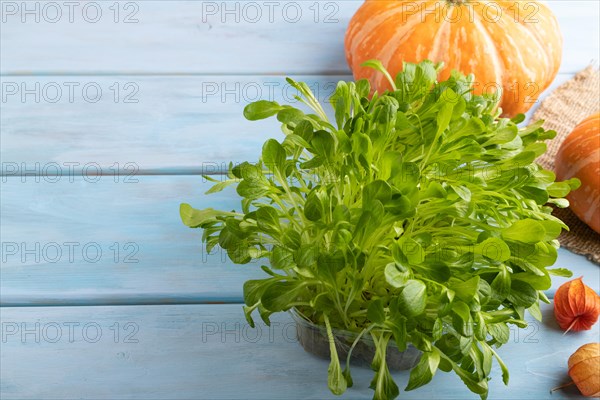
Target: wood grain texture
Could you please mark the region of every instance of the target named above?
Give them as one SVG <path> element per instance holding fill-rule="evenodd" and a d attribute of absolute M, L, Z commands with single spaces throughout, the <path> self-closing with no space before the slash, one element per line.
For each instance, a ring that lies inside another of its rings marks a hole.
<path fill-rule="evenodd" d="M 115 8 L 112 2 L 98 2 L 99 6 L 85 8 L 81 2 L 70 14 L 66 6 L 59 7 L 60 17 L 55 9 L 43 7 L 46 2 L 39 2 L 39 11 L 30 4 L 31 14 L 24 14 L 20 2 L 15 2 L 17 9 L 6 9 L 8 2 L 4 2 L 2 32 L 0 39 L 0 72 L 5 74 L 76 73 L 90 74 L 107 73 L 292 74 L 335 74 L 348 72 L 343 49 L 344 34 L 349 20 L 362 1 L 278 1 L 273 3 L 244 1 L 120 1 Z M 550 0 L 549 5 L 557 16 L 565 39 L 562 72 L 573 73 L 585 67 L 592 57 L 598 57 L 600 11 L 596 1 Z"/>
<path fill-rule="evenodd" d="M 249 102 L 261 99 L 268 99 L 300 106 L 293 96 L 297 93 L 282 77 L 272 76 L 141 77 L 137 76 L 93 77 L 63 76 L 57 77 L 2 77 L 3 84 L 16 90 L 15 95 L 7 95 L 0 115 L 1 155 L 3 163 L 0 175 L 22 176 L 25 169 L 37 169 L 46 174 L 93 172 L 100 169 L 106 174 L 112 174 L 118 167 L 123 175 L 135 169 L 142 174 L 188 174 L 213 173 L 225 170 L 228 162 L 255 161 L 264 141 L 272 137 L 281 138 L 280 123 L 274 118 L 264 121 L 251 122 L 243 119 L 243 108 Z M 322 102 L 326 102 L 339 79 L 351 79 L 351 76 L 292 76 L 299 80 L 305 80 Z M 539 101 L 573 75 L 560 74 L 547 91 L 539 94 Z M 23 95 L 23 88 L 35 90 L 38 86 L 39 103 L 33 94 Z M 49 102 L 60 95 L 57 102 Z M 69 90 L 71 86 L 73 90 L 72 98 Z M 117 92 L 119 101 L 114 101 Z M 89 102 L 98 98 L 98 103 Z"/>
<path fill-rule="evenodd" d="M 170 305 L 158 306 L 19 308 L 2 308 L 1 392 L 4 399 L 64 399 L 83 398 L 106 399 L 361 399 L 373 397 L 368 386 L 373 373 L 369 368 L 357 367 L 352 368 L 354 384 L 342 397 L 335 397 L 327 389 L 327 361 L 305 353 L 297 342 L 294 325 L 289 314 L 273 315 L 271 329 L 260 323 L 255 331 L 248 327 L 240 305 Z M 489 399 L 554 399 L 579 398 L 574 387 L 550 394 L 550 389 L 568 381 L 567 358 L 582 344 L 597 340 L 599 333 L 598 324 L 592 330 L 564 336 L 553 319 L 551 304 L 542 307 L 544 323 L 529 319 L 530 326 L 522 330 L 512 330 L 509 342 L 498 350 L 511 372 L 509 387 L 503 385 L 498 366 L 494 362 Z M 411 392 L 401 392 L 401 399 L 460 399 L 475 398 L 455 375 L 438 371 L 430 384 Z M 401 390 L 408 382 L 408 371 L 392 373 Z M 25 328 L 32 332 L 23 336 Z M 73 334 L 69 338 L 69 325 Z M 36 343 L 36 330 L 40 339 Z"/>
<path fill-rule="evenodd" d="M 23 161 L 28 168 L 35 168 L 36 162 L 51 175 L 58 169 L 47 166 L 51 162 L 57 162 L 63 174 L 68 172 L 68 164 L 79 171 L 86 166 L 97 164 L 108 173 L 119 164 L 121 170 L 129 162 L 145 173 L 176 167 L 179 173 L 201 172 L 210 173 L 224 168 L 229 161 L 238 162 L 256 159 L 263 142 L 270 137 L 282 136 L 277 119 L 259 122 L 248 122 L 243 116 L 243 107 L 251 101 L 266 99 L 299 105 L 293 96 L 298 93 L 281 77 L 268 76 L 152 77 L 127 76 L 111 77 L 67 77 L 2 77 L 2 84 L 18 91 L 13 95 L 7 95 L 0 116 L 1 154 L 3 162 L 3 175 L 10 175 L 13 170 L 19 175 Z M 333 91 L 338 80 L 350 77 L 338 76 L 317 77 L 293 76 L 300 80 L 305 80 L 318 95 L 320 100 L 325 101 Z M 31 94 L 23 95 L 25 89 L 37 90 L 38 98 Z M 72 97 L 68 87 L 73 87 Z M 118 89 L 120 97 L 115 101 Z"/>
<path fill-rule="evenodd" d="M 217 250 L 208 255 L 202 247 L 200 230 L 191 230 L 182 224 L 179 215 L 179 202 L 189 202 L 199 207 L 236 208 L 239 203 L 229 191 L 207 197 L 202 194 L 210 187 L 200 177 L 140 176 L 137 183 L 114 182 L 113 177 L 103 177 L 96 183 L 86 182 L 84 178 L 75 178 L 72 183 L 65 176 L 55 183 L 31 180 L 23 183 L 18 179 L 8 179 L 2 183 L 1 210 L 2 263 L 0 270 L 0 303 L 4 305 L 79 304 L 132 304 L 194 302 L 240 302 L 243 281 L 263 274 L 258 265 L 232 265 L 225 253 Z"/>
<path fill-rule="evenodd" d="M 198 208 L 239 209 L 239 199 L 232 188 L 217 194 L 203 195 L 210 185 L 197 176 L 136 176 L 137 183 L 114 182 L 114 176 L 103 176 L 95 183 L 88 181 L 97 177 L 74 177 L 72 183 L 68 177 L 42 177 L 38 184 L 32 176 L 24 183 L 18 178 L 3 178 L 0 197 L 2 221 L 0 232 L 2 239 L 2 261 L 0 269 L 0 303 L 6 306 L 51 305 L 134 304 L 241 302 L 243 281 L 263 276 L 259 262 L 243 265 L 233 265 L 223 251 L 216 250 L 207 255 L 201 243 L 201 230 L 191 230 L 182 224 L 179 217 L 179 203 L 187 202 Z M 561 250 L 555 267 L 571 268 L 576 276 L 584 276 L 587 284 L 594 288 L 600 287 L 600 268 L 581 257 Z M 550 298 L 565 278 L 555 278 L 553 287 L 548 292 Z M 53 184 L 45 179 L 60 179 Z"/>

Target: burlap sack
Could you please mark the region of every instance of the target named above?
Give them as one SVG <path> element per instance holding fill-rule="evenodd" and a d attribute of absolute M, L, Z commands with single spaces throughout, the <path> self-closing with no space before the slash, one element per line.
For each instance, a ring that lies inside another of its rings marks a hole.
<path fill-rule="evenodd" d="M 541 103 L 532 116 L 532 121 L 544 119 L 544 128 L 554 130 L 558 133 L 555 139 L 547 142 L 549 151 L 538 159 L 539 163 L 548 169 L 553 170 L 555 156 L 564 139 L 578 123 L 590 115 L 600 110 L 600 74 L 597 67 L 591 66 L 579 73 L 573 78 L 560 86 L 545 99 Z M 563 232 L 559 238 L 561 245 L 575 253 L 584 255 L 596 264 L 600 264 L 600 235 L 592 230 L 568 209 L 560 209 L 556 208 L 553 214 L 565 222 L 570 228 L 570 232 Z"/>

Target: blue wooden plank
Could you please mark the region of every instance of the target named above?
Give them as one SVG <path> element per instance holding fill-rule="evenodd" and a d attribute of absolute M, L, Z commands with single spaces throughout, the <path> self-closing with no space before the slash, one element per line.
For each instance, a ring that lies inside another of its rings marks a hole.
<path fill-rule="evenodd" d="M 373 371 L 360 367 L 353 367 L 354 386 L 341 397 L 335 397 L 327 389 L 327 362 L 304 352 L 295 339 L 295 328 L 289 315 L 274 315 L 271 327 L 259 324 L 257 330 L 249 329 L 239 305 L 173 305 L 167 306 L 76 307 L 32 308 L 2 308 L 2 351 L 0 355 L 0 394 L 1 398 L 22 399 L 40 398 L 49 399 L 82 398 L 107 399 L 324 399 L 363 399 L 372 397 L 372 392 L 368 387 Z M 489 399 L 562 399 L 581 398 L 574 387 L 550 394 L 550 389 L 568 381 L 567 358 L 581 345 L 598 340 L 599 330 L 598 324 L 590 331 L 562 335 L 553 318 L 551 306 L 543 305 L 544 323 L 529 320 L 531 326 L 521 331 L 512 330 L 509 342 L 498 350 L 511 372 L 509 387 L 503 385 L 499 368 L 494 363 Z M 411 392 L 400 392 L 401 399 L 458 399 L 475 398 L 453 373 L 438 372 L 430 384 Z M 404 388 L 408 380 L 408 371 L 392 373 L 400 388 Z"/>
<path fill-rule="evenodd" d="M 241 281 L 263 275 L 257 265 L 234 266 L 220 250 L 207 254 L 201 243 L 201 231 L 186 228 L 179 219 L 179 202 L 190 202 L 200 207 L 235 208 L 238 204 L 230 191 L 208 197 L 202 195 L 210 187 L 197 176 L 172 177 L 156 176 L 139 176 L 136 183 L 115 182 L 110 175 L 93 184 L 78 176 L 71 182 L 64 177 L 54 184 L 41 178 L 39 184 L 32 178 L 25 183 L 16 178 L 3 181 L 0 196 L 2 223 L 0 229 L 2 241 L 2 262 L 0 266 L 0 303 L 4 305 L 81 304 L 137 304 L 191 302 L 239 302 L 241 297 Z"/>
<path fill-rule="evenodd" d="M 5 91 L 0 120 L 2 175 L 20 176 L 27 169 L 37 170 L 47 175 L 102 171 L 106 174 L 113 174 L 118 167 L 124 175 L 135 170 L 143 173 L 195 173 L 212 173 L 226 168 L 227 163 L 254 160 L 264 141 L 270 137 L 281 136 L 280 123 L 274 119 L 266 122 L 252 123 L 243 118 L 243 108 L 249 102 L 262 99 L 268 99 L 298 105 L 294 97 L 297 93 L 282 77 L 268 76 L 152 77 L 127 76 L 111 77 L 67 77 L 1 77 L 3 88 L 12 88 L 10 92 Z M 326 101 L 340 79 L 350 79 L 350 76 L 294 76 L 295 79 L 306 81 L 322 102 Z M 26 90 L 33 90 L 34 94 L 24 94 Z M 68 87 L 74 87 L 72 95 Z"/>
<path fill-rule="evenodd" d="M 136 176 L 137 183 L 114 182 L 114 176 L 106 176 L 94 183 L 89 181 L 90 177 L 74 177 L 72 183 L 68 177 L 40 177 L 39 183 L 29 176 L 24 184 L 19 178 L 4 178 L 0 195 L 2 222 L 0 229 L 2 240 L 2 262 L 0 266 L 0 303 L 7 306 L 50 305 L 203 303 L 208 302 L 242 302 L 242 283 L 249 278 L 263 277 L 259 262 L 241 266 L 231 264 L 224 251 L 216 250 L 208 254 L 202 249 L 200 230 L 191 230 L 181 223 L 178 212 L 180 202 L 187 202 L 198 208 L 240 209 L 239 200 L 232 187 L 218 194 L 203 195 L 210 185 L 197 176 Z M 580 256 L 561 250 L 556 266 L 570 268 L 593 288 L 600 288 L 600 268 Z M 549 297 L 566 278 L 556 278 L 552 289 L 548 291 Z M 61 178 L 55 183 L 46 179 Z"/>
<path fill-rule="evenodd" d="M 117 77 L 68 77 L 1 77 L 2 84 L 15 88 L 15 94 L 6 96 L 0 116 L 1 163 L 0 175 L 19 177 L 31 170 L 47 175 L 93 173 L 100 171 L 109 175 L 119 170 L 122 175 L 134 172 L 142 174 L 186 174 L 213 173 L 224 170 L 229 162 L 254 161 L 259 153 L 263 142 L 270 137 L 281 137 L 280 124 L 276 119 L 256 122 L 246 121 L 242 114 L 244 106 L 250 101 L 265 99 L 299 105 L 293 97 L 296 92 L 282 77 L 268 76 L 154 77 L 121 76 Z M 295 79 L 306 81 L 322 102 L 326 102 L 339 79 L 350 79 L 350 76 L 294 76 Z M 539 96 L 540 101 L 557 86 L 573 76 L 561 73 L 550 88 Z M 35 94 L 24 94 L 22 88 L 35 90 L 37 84 L 40 102 L 36 102 Z M 71 98 L 67 88 L 79 85 Z M 98 102 L 92 103 L 94 93 L 101 93 Z M 62 91 L 58 101 L 52 102 L 57 95 L 56 86 Z M 82 88 L 89 87 L 89 96 Z M 120 97 L 115 101 L 117 91 Z"/>
<path fill-rule="evenodd" d="M 126 73 L 277 74 L 335 74 L 348 72 L 343 44 L 347 23 L 363 1 L 306 1 L 256 2 L 250 0 L 236 1 L 144 1 L 129 2 L 124 0 L 117 2 L 94 2 L 91 7 L 80 3 L 72 10 L 61 2 L 54 2 L 55 6 L 46 6 L 47 1 L 28 4 L 29 14 L 22 2 L 3 2 L 2 34 L 0 38 L 0 57 L 3 61 L 0 70 L 3 74 L 26 73 Z M 552 0 L 547 3 L 557 16 L 565 39 L 562 71 L 573 73 L 585 67 L 590 60 L 598 57 L 600 11 L 595 1 L 577 0 Z"/>

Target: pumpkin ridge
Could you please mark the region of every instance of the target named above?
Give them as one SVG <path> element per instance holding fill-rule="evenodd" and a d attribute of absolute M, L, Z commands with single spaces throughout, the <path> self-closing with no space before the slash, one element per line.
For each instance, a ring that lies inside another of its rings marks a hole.
<path fill-rule="evenodd" d="M 442 61 L 440 55 L 442 51 L 441 47 L 442 45 L 441 41 L 445 35 L 449 39 L 448 30 L 450 22 L 446 19 L 444 19 L 444 22 L 440 25 L 438 30 L 433 40 L 433 45 L 431 50 L 429 51 L 427 59 L 431 61 L 436 62 Z"/>
<path fill-rule="evenodd" d="M 531 29 L 526 25 L 519 22 L 519 26 L 523 27 L 523 32 L 527 32 L 529 37 L 533 37 L 539 48 L 539 52 L 544 58 L 543 62 L 546 66 L 551 63 L 554 64 L 544 45 L 540 42 L 538 37 L 534 34 L 533 34 Z M 546 89 L 550 84 L 546 75 L 544 71 L 542 76 L 536 76 L 537 81 L 549 82 L 539 87 L 540 92 Z M 530 44 L 528 44 L 529 49 Z"/>
<path fill-rule="evenodd" d="M 600 162 L 600 153 L 596 152 L 592 152 L 592 153 L 588 155 L 584 158 L 579 159 L 573 163 L 570 164 L 568 169 L 569 175 L 574 176 L 573 171 L 581 171 L 586 165 Z"/>
<path fill-rule="evenodd" d="M 366 9 L 363 13 L 367 13 L 369 14 L 368 18 L 360 21 L 360 25 L 354 26 L 351 23 L 348 29 L 350 35 L 345 39 L 352 44 L 347 52 L 351 56 L 357 52 L 357 48 L 371 37 L 377 34 L 378 29 L 380 25 L 386 23 L 388 19 L 392 19 L 398 12 L 395 7 L 390 7 L 389 9 L 377 10 L 372 14 L 370 9 Z M 372 8 L 369 3 L 364 3 L 364 7 Z"/>
<path fill-rule="evenodd" d="M 551 57 L 551 54 L 547 51 L 547 47 L 548 43 L 545 43 L 540 36 L 538 31 L 535 29 L 533 29 L 534 24 L 526 23 L 523 19 L 519 18 L 514 18 L 515 23 L 522 27 L 523 31 L 527 32 L 530 37 L 533 37 L 539 48 L 544 57 L 544 64 L 552 63 L 554 72 L 557 68 L 555 61 L 555 57 Z M 548 82 L 542 89 L 540 86 L 540 91 L 544 90 L 549 86 L 551 82 Z M 502 9 L 508 10 L 508 7 L 502 7 L 501 2 L 497 2 Z M 542 80 L 546 81 L 548 80 L 545 75 Z M 540 7 L 544 4 L 539 3 Z"/>
<path fill-rule="evenodd" d="M 385 65 L 389 65 L 392 59 L 396 57 L 399 49 L 402 49 L 402 44 L 398 45 L 398 43 L 402 43 L 410 34 L 414 33 L 415 28 L 421 23 L 419 14 L 414 14 L 406 18 L 406 22 L 402 25 L 402 30 L 395 32 L 394 36 L 387 41 L 378 51 L 380 58 L 379 60 Z M 375 74 L 372 76 L 379 76 L 378 87 L 386 78 L 379 74 Z M 403 56 L 402 61 L 417 61 L 415 60 L 405 60 Z"/>
<path fill-rule="evenodd" d="M 381 56 L 380 61 L 386 65 L 392 58 L 396 53 L 398 49 L 402 47 L 402 45 L 397 45 L 396 40 L 401 43 L 406 37 L 406 36 L 414 32 L 415 27 L 419 26 L 420 22 L 420 14 L 413 14 L 407 18 L 403 26 L 405 29 L 397 31 L 392 38 L 391 38 L 379 49 Z M 417 21 L 412 21 L 414 19 Z"/>
<path fill-rule="evenodd" d="M 496 80 L 496 84 L 501 85 L 503 88 L 506 84 L 503 72 L 506 68 L 504 60 L 500 55 L 500 51 L 497 46 L 485 24 L 481 21 L 478 13 L 474 12 L 474 16 L 473 20 L 475 25 L 485 39 L 489 47 L 493 66 L 494 66 L 494 73 Z M 500 90 L 499 104 L 502 104 L 505 97 L 504 90 Z"/>
<path fill-rule="evenodd" d="M 598 148 L 600 144 L 600 114 L 596 113 L 582 120 L 563 141 L 555 157 L 555 172 L 558 180 L 564 180 L 576 177 L 581 181 L 581 187 L 567 196 L 570 203 L 570 208 L 577 217 L 584 222 L 593 230 L 600 233 L 600 183 L 598 179 L 600 168 L 600 152 Z"/>
<path fill-rule="evenodd" d="M 572 140 L 565 142 L 565 145 L 563 151 L 568 152 L 576 151 L 578 153 L 582 151 L 590 152 L 594 149 L 589 145 L 595 144 L 600 138 L 600 130 L 598 135 L 591 135 L 591 129 L 587 130 L 579 131 L 574 134 Z"/>

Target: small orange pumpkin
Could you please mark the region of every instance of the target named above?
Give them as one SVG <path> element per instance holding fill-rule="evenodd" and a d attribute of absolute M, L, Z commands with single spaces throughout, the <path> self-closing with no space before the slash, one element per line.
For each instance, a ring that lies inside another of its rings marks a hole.
<path fill-rule="evenodd" d="M 576 177 L 581 181 L 581 188 L 570 193 L 567 197 L 570 203 L 570 209 L 593 230 L 600 233 L 600 113 L 589 117 L 580 123 L 563 142 L 555 158 L 555 170 L 558 180 L 564 180 Z"/>
<path fill-rule="evenodd" d="M 346 59 L 356 79 L 368 78 L 373 88 L 379 91 L 391 88 L 382 73 L 361 66 L 363 62 L 378 58 L 394 78 L 403 67 L 403 62 L 419 62 L 426 59 L 436 62 L 444 62 L 445 67 L 440 73 L 440 79 L 444 80 L 449 77 L 451 70 L 456 69 L 466 74 L 473 73 L 477 79 L 474 84 L 475 94 L 493 93 L 502 88 L 501 106 L 505 116 L 513 116 L 527 111 L 536 101 L 539 94 L 549 86 L 558 72 L 562 55 L 562 36 L 555 16 L 545 3 L 538 1 L 487 1 L 451 0 L 436 1 L 426 0 L 366 0 L 350 21 L 345 38 Z"/>

